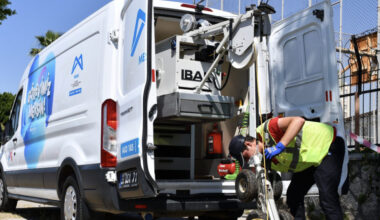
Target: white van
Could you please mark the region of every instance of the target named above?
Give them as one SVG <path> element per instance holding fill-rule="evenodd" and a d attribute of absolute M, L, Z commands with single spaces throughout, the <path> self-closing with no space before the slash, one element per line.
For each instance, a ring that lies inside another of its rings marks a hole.
<path fill-rule="evenodd" d="M 215 168 L 222 158 L 212 158 L 207 153 L 207 134 L 213 131 L 213 124 L 217 123 L 219 131 L 222 135 L 223 155 L 228 155 L 228 142 L 235 134 L 239 117 L 236 113 L 243 108 L 235 103 L 245 99 L 249 90 L 250 74 L 256 69 L 258 74 L 260 105 L 263 113 L 286 116 L 299 115 L 308 119 L 337 124 L 339 131 L 343 131 L 336 70 L 335 46 L 331 16 L 332 12 L 329 1 L 319 3 L 273 25 L 270 37 L 265 35 L 258 18 L 244 24 L 255 28 L 256 43 L 247 46 L 241 53 L 250 50 L 247 60 L 238 60 L 233 62 L 246 62 L 246 66 L 254 60 L 256 64 L 246 68 L 231 68 L 226 54 L 217 64 L 218 71 L 199 89 L 199 85 L 214 59 L 215 50 L 221 43 L 222 33 L 209 38 L 193 37 L 181 31 L 180 22 L 184 14 L 189 14 L 187 24 L 197 24 L 204 28 L 236 18 L 234 14 L 208 8 L 175 2 L 144 0 L 114 0 L 74 27 L 46 48 L 30 62 L 21 80 L 7 129 L 5 141 L 1 148 L 0 205 L 1 211 L 14 208 L 17 200 L 25 200 L 62 206 L 62 219 L 86 219 L 91 211 L 117 213 L 130 212 L 149 213 L 155 216 L 198 216 L 205 219 L 231 219 L 240 216 L 245 208 L 252 208 L 254 203 L 242 203 L 236 199 L 234 181 L 219 178 Z M 221 91 L 223 72 L 228 72 L 228 82 Z M 241 41 L 233 43 L 237 52 Z"/>

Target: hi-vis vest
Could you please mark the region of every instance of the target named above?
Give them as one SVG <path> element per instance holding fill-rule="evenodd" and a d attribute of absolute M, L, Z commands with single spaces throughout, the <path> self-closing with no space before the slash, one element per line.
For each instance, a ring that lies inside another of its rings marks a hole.
<path fill-rule="evenodd" d="M 313 166 L 318 166 L 327 154 L 330 146 L 334 138 L 334 130 L 332 126 L 317 122 L 305 121 L 303 127 L 293 140 L 287 145 L 284 151 L 275 157 L 279 163 L 275 164 L 273 161 L 271 164 L 272 169 L 283 172 L 299 172 Z M 269 132 L 269 119 L 255 130 L 263 139 L 265 146 L 272 146 L 277 144 Z"/>

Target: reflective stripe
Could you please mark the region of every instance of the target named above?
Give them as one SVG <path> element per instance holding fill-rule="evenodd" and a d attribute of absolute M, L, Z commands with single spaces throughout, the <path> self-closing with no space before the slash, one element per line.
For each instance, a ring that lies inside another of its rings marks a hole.
<path fill-rule="evenodd" d="M 302 141 L 302 129 L 301 129 L 295 138 L 296 142 L 294 147 L 285 147 L 285 152 L 293 154 L 292 155 L 292 160 L 289 166 L 289 171 L 292 172 L 296 169 L 298 161 L 299 161 L 300 153 L 300 149 Z M 269 130 L 269 120 L 268 120 L 264 123 L 265 141 L 269 146 L 273 146 L 277 144 L 276 143 L 273 138 L 270 134 L 268 130 Z"/>
<path fill-rule="evenodd" d="M 298 133 L 296 137 L 296 141 L 294 149 L 293 147 L 294 151 L 291 153 L 293 154 L 292 161 L 289 167 L 289 171 L 293 173 L 296 168 L 299 160 L 300 153 L 300 149 L 302 141 L 302 128 Z"/>
<path fill-rule="evenodd" d="M 276 144 L 272 137 L 268 131 L 269 130 L 268 126 L 270 125 L 268 125 L 270 120 L 266 120 L 264 124 L 264 137 L 265 135 L 264 140 L 265 138 L 264 144 L 264 146 L 267 141 L 267 145 L 271 146 L 270 147 L 275 145 Z"/>
<path fill-rule="evenodd" d="M 276 156 L 278 163 L 271 163 L 273 169 L 278 171 L 285 172 L 291 171 L 296 172 L 302 171 L 312 166 L 318 166 L 328 152 L 329 147 L 334 137 L 334 129 L 329 125 L 316 122 L 306 121 L 301 131 L 289 143 L 285 148 L 284 152 Z M 267 121 L 256 128 L 256 132 L 262 136 L 264 143 L 275 145 L 276 143 L 275 139 L 269 134 L 268 134 L 270 122 L 270 118 L 267 123 Z"/>

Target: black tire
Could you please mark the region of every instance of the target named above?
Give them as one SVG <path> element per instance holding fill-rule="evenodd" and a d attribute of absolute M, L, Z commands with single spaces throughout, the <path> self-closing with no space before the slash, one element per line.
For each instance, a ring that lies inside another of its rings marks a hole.
<path fill-rule="evenodd" d="M 64 220 L 68 219 L 73 220 L 71 219 L 80 220 L 86 220 L 90 219 L 90 213 L 88 208 L 81 194 L 77 183 L 75 178 L 73 176 L 69 176 L 65 181 L 63 185 L 63 188 L 61 196 L 61 219 Z"/>
<path fill-rule="evenodd" d="M 266 213 L 261 212 L 263 211 L 258 210 L 254 210 L 250 212 L 247 217 L 246 220 L 252 220 L 256 219 L 255 220 L 259 219 L 266 220 L 267 218 L 267 217 Z"/>
<path fill-rule="evenodd" d="M 269 175 L 268 175 L 272 186 L 274 198 L 275 201 L 279 200 L 281 198 L 283 189 L 283 185 L 281 177 L 276 171 L 271 171 Z"/>
<path fill-rule="evenodd" d="M 255 198 L 257 198 L 258 192 L 258 187 L 256 177 L 252 170 L 247 169 L 243 169 L 238 175 L 235 181 L 235 186 L 236 194 L 238 199 L 244 202 L 249 202 L 253 200 Z"/>
<path fill-rule="evenodd" d="M 294 219 L 290 212 L 289 212 L 285 210 L 279 210 L 279 214 L 280 220 L 292 220 Z"/>
<path fill-rule="evenodd" d="M 8 194 L 5 179 L 2 173 L 0 175 L 0 211 L 14 211 L 17 205 L 17 200 L 8 198 Z"/>

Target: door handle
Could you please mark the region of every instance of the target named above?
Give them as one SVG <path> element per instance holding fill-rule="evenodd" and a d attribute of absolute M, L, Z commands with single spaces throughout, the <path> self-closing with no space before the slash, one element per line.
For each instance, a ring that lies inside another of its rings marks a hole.
<path fill-rule="evenodd" d="M 12 140 L 15 145 L 17 142 L 17 138 L 15 138 L 13 139 Z"/>

